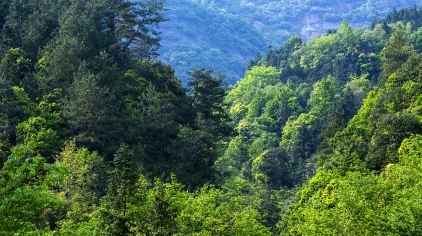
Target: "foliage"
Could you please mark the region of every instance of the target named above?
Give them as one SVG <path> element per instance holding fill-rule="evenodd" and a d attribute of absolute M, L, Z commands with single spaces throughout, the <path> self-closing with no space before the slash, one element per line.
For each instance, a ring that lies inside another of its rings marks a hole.
<path fill-rule="evenodd" d="M 405 34 L 403 27 L 399 25 L 399 29 L 395 31 L 386 46 L 381 53 L 381 57 L 383 65 L 384 72 L 388 75 L 392 74 L 398 69 L 400 65 L 407 61 L 407 59 L 411 56 L 413 52 L 413 48 L 409 41 L 409 40 Z"/>
<path fill-rule="evenodd" d="M 60 225 L 60 232 L 64 234 L 67 233 L 77 232 L 78 226 L 82 225 L 87 220 L 89 215 L 98 204 L 99 202 L 99 198 L 104 195 L 104 191 L 106 184 L 102 179 L 107 176 L 105 173 L 105 164 L 102 158 L 96 153 L 89 152 L 89 150 L 85 148 L 77 149 L 74 141 L 70 141 L 65 144 L 65 146 L 58 157 L 55 164 L 62 173 L 62 178 L 59 184 L 60 188 L 58 195 L 63 197 L 66 201 L 66 203 L 63 208 L 57 210 L 57 213 L 66 212 L 59 221 L 57 225 Z"/>
<path fill-rule="evenodd" d="M 39 229 L 40 231 L 49 230 L 48 209 L 59 206 L 64 202 L 56 195 L 52 189 L 59 176 L 55 167 L 46 163 L 44 159 L 38 155 L 34 155 L 31 149 L 23 145 L 14 147 L 11 154 L 0 171 L 0 215 L 2 220 L 0 224 L 0 234 L 7 234 L 13 233 L 20 234 L 36 234 Z"/>
<path fill-rule="evenodd" d="M 322 154 L 326 159 L 322 167 L 318 169 L 317 173 L 302 190 L 300 199 L 284 220 L 279 225 L 286 235 L 343 234 L 402 234 L 411 235 L 420 234 L 421 230 L 418 226 L 421 219 L 419 212 L 420 204 L 420 194 L 418 189 L 420 184 L 420 163 L 421 151 L 420 142 L 421 122 L 417 113 L 411 112 L 416 107 L 420 107 L 419 98 L 421 93 L 415 93 L 409 84 L 418 88 L 421 81 L 420 72 L 420 54 L 416 54 L 409 48 L 402 50 L 396 51 L 391 48 L 400 33 L 399 28 L 393 35 L 388 45 L 383 49 L 383 55 L 390 53 L 401 60 L 384 60 L 384 73 L 392 73 L 385 81 L 384 87 L 372 90 L 365 100 L 357 115 L 352 118 L 346 128 L 336 134 L 330 141 L 330 152 Z M 410 55 L 405 57 L 399 57 L 404 54 Z"/>
<path fill-rule="evenodd" d="M 235 86 L 225 87 L 222 76 L 209 69 L 196 69 L 190 72 L 186 90 L 176 77 L 173 67 L 153 59 L 159 45 L 158 25 L 164 18 L 161 13 L 163 2 L 159 0 L 119 1 L 87 0 L 55 1 L 54 0 L 0 1 L 0 192 L 0 235 L 316 235 L 421 234 L 422 112 L 422 57 L 420 53 L 420 29 L 395 20 L 418 22 L 405 12 L 387 24 L 385 20 L 375 24 L 372 30 L 354 29 L 345 19 L 338 29 L 309 41 L 294 37 L 279 49 L 273 48 L 252 62 L 244 77 Z M 295 6 L 291 13 L 292 18 L 310 4 L 327 7 L 341 5 L 340 1 L 286 1 L 283 6 Z M 228 1 L 196 1 L 187 3 L 209 8 L 209 14 L 217 14 Z M 280 4 L 267 5 L 265 1 L 258 1 L 268 13 Z M 258 4 L 242 0 L 252 12 Z M 371 1 L 361 10 L 367 14 L 375 1 Z M 224 22 L 240 32 L 242 28 L 222 19 L 218 22 Z M 357 0 L 352 6 L 362 4 Z"/>
<path fill-rule="evenodd" d="M 421 165 L 420 161 L 421 149 L 420 142 L 422 137 L 418 135 L 405 140 L 399 149 L 401 162 L 389 165 L 378 175 L 371 172 L 349 172 L 344 175 L 339 175 L 322 170 L 311 181 L 309 186 L 303 190 L 301 202 L 291 212 L 287 221 L 289 227 L 285 235 L 341 234 L 395 234 L 416 235 L 421 233 L 421 228 L 418 226 L 421 218 L 420 211 L 420 184 Z M 325 180 L 321 176 L 327 176 L 329 181 Z"/>
<path fill-rule="evenodd" d="M 336 29 L 344 18 L 354 26 L 364 27 L 371 24 L 375 17 L 378 17 L 374 26 L 382 20 L 391 10 L 407 7 L 420 6 L 421 2 L 417 0 L 396 1 L 388 0 L 322 1 L 308 0 L 304 1 L 292 0 L 279 1 L 271 0 L 178 0 L 167 0 L 164 15 L 169 21 L 162 23 L 162 48 L 160 49 L 161 59 L 175 68 L 177 76 L 186 84 L 189 78 L 187 72 L 196 67 L 203 67 L 212 68 L 216 72 L 225 74 L 225 82 L 229 84 L 235 84 L 242 76 L 248 66 L 248 62 L 254 58 L 258 51 L 262 54 L 273 50 L 270 46 L 278 47 L 288 42 L 290 38 L 296 35 L 307 41 L 328 31 Z M 399 20 L 408 21 L 420 25 L 420 10 L 412 8 L 406 11 L 393 11 L 385 24 L 394 23 Z M 414 24 L 416 28 L 421 27 Z"/>

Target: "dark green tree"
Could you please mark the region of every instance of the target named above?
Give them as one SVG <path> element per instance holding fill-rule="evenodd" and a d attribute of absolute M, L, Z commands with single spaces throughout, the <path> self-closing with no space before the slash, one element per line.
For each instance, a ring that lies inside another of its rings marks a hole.
<path fill-rule="evenodd" d="M 189 86 L 189 93 L 196 123 L 200 128 L 208 131 L 217 139 L 221 139 L 227 136 L 230 131 L 227 126 L 228 115 L 225 109 L 224 98 L 226 93 L 223 87 L 221 78 L 217 77 L 213 77 L 211 70 L 200 69 L 190 72 L 191 79 L 188 84 Z"/>
<path fill-rule="evenodd" d="M 31 100 L 35 96 L 36 84 L 35 79 L 31 76 L 30 69 L 30 60 L 25 57 L 23 50 L 17 48 L 10 49 L 0 62 L 0 133 L 0 163 L 5 161 L 6 156 L 8 156 L 8 149 L 12 146 L 16 145 L 16 126 L 21 122 L 29 118 L 35 111 L 35 106 Z"/>
<path fill-rule="evenodd" d="M 264 152 L 252 162 L 252 172 L 254 177 L 259 183 L 267 185 L 275 189 L 281 186 L 291 187 L 293 183 L 292 177 L 292 173 L 290 173 L 293 169 L 292 163 L 290 162 L 289 157 L 282 149 L 278 148 L 274 148 Z"/>
<path fill-rule="evenodd" d="M 381 58 L 384 76 L 388 76 L 396 71 L 403 63 L 407 61 L 410 56 L 414 53 L 414 47 L 410 44 L 409 39 L 405 31 L 404 26 L 399 24 L 397 28 L 393 33 L 389 41 L 386 46 L 381 53 Z"/>
<path fill-rule="evenodd" d="M 96 150 L 103 154 L 106 159 L 110 159 L 111 155 L 117 148 L 116 146 L 119 141 L 124 138 L 123 134 L 124 130 L 119 116 L 121 112 L 118 100 L 108 88 L 100 84 L 100 78 L 95 75 L 87 73 L 82 69 L 75 79 L 68 91 L 67 95 L 63 103 L 63 112 L 71 131 L 71 135 L 75 137 L 78 144 L 86 146 L 92 150 Z"/>
<path fill-rule="evenodd" d="M 206 131 L 202 130 L 194 130 L 190 128 L 184 127 L 180 129 L 177 139 L 173 139 L 167 151 L 169 152 L 170 156 L 171 170 L 178 178 L 184 184 L 191 189 L 195 189 L 208 182 L 212 182 L 215 178 L 215 174 L 212 168 L 219 153 L 216 151 L 215 137 Z"/>
<path fill-rule="evenodd" d="M 228 137 L 230 129 L 227 123 L 228 117 L 224 105 L 225 90 L 223 89 L 221 79 L 213 77 L 210 70 L 201 69 L 191 72 L 192 79 L 189 83 L 190 88 L 189 95 L 192 111 L 192 115 L 189 127 L 184 127 L 180 129 L 177 139 L 174 139 L 168 149 L 172 163 L 179 163 L 172 166 L 176 167 L 172 170 L 177 174 L 180 174 L 183 183 L 190 187 L 197 187 L 209 180 L 211 180 L 214 174 L 212 168 L 221 150 L 221 141 Z"/>

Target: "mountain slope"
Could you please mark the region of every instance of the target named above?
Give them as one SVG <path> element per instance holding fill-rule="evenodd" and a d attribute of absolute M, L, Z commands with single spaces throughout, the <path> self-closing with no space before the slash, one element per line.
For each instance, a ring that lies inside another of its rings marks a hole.
<path fill-rule="evenodd" d="M 175 67 L 178 76 L 186 85 L 187 77 L 186 71 L 194 67 L 210 67 L 219 73 L 224 73 L 226 81 L 230 84 L 234 84 L 243 74 L 248 64 L 249 60 L 255 56 L 257 52 L 264 52 L 268 45 L 280 46 L 293 35 L 298 35 L 302 38 L 307 40 L 313 37 L 324 33 L 328 30 L 337 28 L 342 19 L 346 19 L 354 26 L 362 26 L 369 25 L 375 17 L 384 15 L 395 8 L 399 8 L 422 5 L 422 0 L 358 0 L 354 1 L 336 0 L 308 0 L 304 1 L 292 0 L 281 1 L 269 0 L 221 0 L 217 1 L 205 0 L 167 0 L 166 18 L 170 20 L 161 26 L 163 47 L 160 51 L 161 59 Z"/>

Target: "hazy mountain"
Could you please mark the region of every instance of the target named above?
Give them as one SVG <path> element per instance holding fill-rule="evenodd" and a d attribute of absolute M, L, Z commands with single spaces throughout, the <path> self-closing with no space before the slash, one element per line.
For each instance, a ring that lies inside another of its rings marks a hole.
<path fill-rule="evenodd" d="M 298 0 L 171 0 L 167 0 L 167 10 L 165 14 L 168 21 L 161 26 L 162 33 L 162 40 L 161 59 L 175 67 L 179 78 L 185 83 L 187 79 L 186 71 L 196 67 L 210 67 L 219 73 L 224 73 L 228 83 L 235 83 L 243 74 L 248 64 L 249 60 L 255 56 L 257 52 L 265 52 L 268 45 L 279 46 L 295 33 L 304 39 L 309 39 L 317 35 L 325 33 L 328 29 L 335 29 L 343 19 L 347 19 L 352 25 L 364 27 L 369 25 L 375 17 L 384 15 L 393 9 L 414 6 L 422 6 L 422 0 Z"/>

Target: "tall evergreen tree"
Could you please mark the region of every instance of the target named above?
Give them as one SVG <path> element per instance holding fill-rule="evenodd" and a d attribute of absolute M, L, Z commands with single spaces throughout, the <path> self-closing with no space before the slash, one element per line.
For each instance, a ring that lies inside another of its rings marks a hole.
<path fill-rule="evenodd" d="M 117 149 L 116 145 L 124 138 L 122 123 L 119 117 L 121 107 L 118 106 L 117 97 L 116 99 L 107 87 L 100 85 L 100 77 L 88 73 L 88 75 L 82 67 L 80 74 L 76 76 L 75 80 L 69 90 L 65 100 L 63 109 L 64 115 L 71 129 L 71 135 L 76 137 L 76 142 L 93 150 L 97 150 L 109 160 L 113 152 Z"/>
<path fill-rule="evenodd" d="M 382 64 L 384 76 L 388 76 L 393 73 L 414 53 L 414 49 L 412 45 L 411 45 L 407 36 L 403 25 L 399 24 L 397 28 L 393 33 L 389 41 L 384 49 L 382 50 L 381 55 Z"/>
<path fill-rule="evenodd" d="M 230 130 L 226 125 L 228 120 L 228 115 L 225 109 L 224 98 L 226 93 L 223 87 L 221 78 L 212 76 L 212 70 L 199 69 L 190 73 L 191 79 L 188 84 L 189 86 L 189 94 L 197 125 L 203 129 L 208 131 L 218 139 L 224 138 L 228 135 Z"/>

